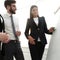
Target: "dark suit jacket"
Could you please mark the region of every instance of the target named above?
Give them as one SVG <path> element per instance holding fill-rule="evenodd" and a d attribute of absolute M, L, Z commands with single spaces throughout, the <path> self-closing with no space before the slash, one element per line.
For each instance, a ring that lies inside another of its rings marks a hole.
<path fill-rule="evenodd" d="M 45 23 L 45 18 L 43 17 L 38 17 L 39 25 L 38 23 L 38 27 L 36 24 L 33 19 L 32 17 L 32 19 L 28 19 L 26 27 L 25 34 L 25 35 L 28 40 L 28 36 L 31 35 L 35 40 L 36 41 L 38 40 L 38 36 L 40 38 L 41 42 L 41 43 L 46 44 L 47 44 L 47 42 L 46 38 L 45 33 L 50 34 L 53 34 L 51 33 L 50 33 L 48 29 L 47 28 L 46 21 Z M 29 35 L 29 29 L 31 31 Z"/>
<path fill-rule="evenodd" d="M 0 14 L 0 32 L 4 32 L 5 31 L 4 20 L 2 16 Z M 1 41 L 0 43 L 0 47 L 1 47 Z M 1 20 L 2 20 L 2 21 L 1 22 Z M 1 49 L 2 48 L 0 48 L 0 49 Z"/>

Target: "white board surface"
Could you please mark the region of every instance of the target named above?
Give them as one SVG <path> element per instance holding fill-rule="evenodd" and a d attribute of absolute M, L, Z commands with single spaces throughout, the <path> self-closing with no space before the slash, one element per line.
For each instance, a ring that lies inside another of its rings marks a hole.
<path fill-rule="evenodd" d="M 56 30 L 53 34 L 51 38 L 51 39 L 48 51 L 46 60 L 60 60 L 60 18 L 56 27 Z"/>

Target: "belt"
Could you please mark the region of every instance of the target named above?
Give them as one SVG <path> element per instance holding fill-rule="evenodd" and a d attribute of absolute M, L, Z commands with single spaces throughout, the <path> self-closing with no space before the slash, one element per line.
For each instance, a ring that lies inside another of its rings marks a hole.
<path fill-rule="evenodd" d="M 17 40 L 10 40 L 10 42 L 14 42 L 15 43 L 19 41 Z"/>

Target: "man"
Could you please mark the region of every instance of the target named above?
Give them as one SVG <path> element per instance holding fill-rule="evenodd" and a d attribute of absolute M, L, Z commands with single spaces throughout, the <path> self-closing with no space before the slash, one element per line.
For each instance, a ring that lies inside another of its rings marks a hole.
<path fill-rule="evenodd" d="M 1 15 L 0 16 L 0 60 L 2 60 L 2 53 L 1 55 L 2 49 L 1 50 L 2 45 L 1 47 L 1 42 L 6 43 L 8 42 L 8 35 L 6 33 L 2 33 L 4 32 L 4 21 Z"/>
<path fill-rule="evenodd" d="M 4 43 L 3 46 L 2 51 L 3 49 L 4 55 L 4 60 L 13 60 L 13 55 L 16 59 L 17 60 L 24 60 L 23 54 L 21 49 L 19 39 L 18 38 L 21 34 L 21 32 L 19 30 L 18 22 L 15 16 L 13 15 L 17 13 L 15 12 L 16 10 L 16 4 L 15 6 L 16 2 L 15 0 L 5 0 L 4 5 L 7 11 L 6 15 L 5 13 L 3 17 L 4 18 L 5 26 L 5 31 L 8 35 L 9 33 L 9 41 L 10 39 L 9 43 Z"/>

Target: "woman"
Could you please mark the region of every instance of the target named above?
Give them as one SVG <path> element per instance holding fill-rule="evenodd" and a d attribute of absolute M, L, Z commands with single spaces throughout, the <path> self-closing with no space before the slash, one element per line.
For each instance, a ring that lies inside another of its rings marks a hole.
<path fill-rule="evenodd" d="M 31 5 L 30 13 L 30 17 L 27 22 L 25 33 L 25 35 L 29 42 L 29 47 L 31 55 L 32 60 L 41 60 L 42 58 L 45 46 L 47 43 L 45 35 L 45 33 L 50 34 L 52 34 L 54 30 L 54 28 L 52 26 L 48 31 L 47 26 L 45 20 L 45 18 L 43 17 L 39 17 L 38 12 L 38 7 L 34 5 L 32 7 Z M 30 31 L 30 32 L 29 33 L 29 31 Z"/>

